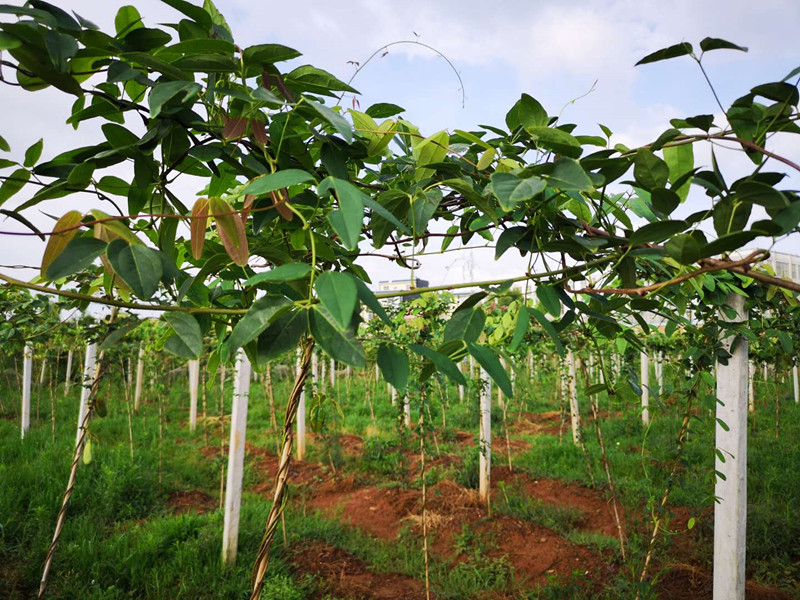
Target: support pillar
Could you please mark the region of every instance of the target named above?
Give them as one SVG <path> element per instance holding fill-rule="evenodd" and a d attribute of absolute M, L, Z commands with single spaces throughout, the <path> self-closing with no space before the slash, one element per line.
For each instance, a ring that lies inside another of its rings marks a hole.
<path fill-rule="evenodd" d="M 479 442 L 480 446 L 479 469 L 479 494 L 481 499 L 488 504 L 490 492 L 491 470 L 491 393 L 488 375 L 482 368 L 480 371 L 480 425 Z"/>
<path fill-rule="evenodd" d="M 745 563 L 747 496 L 747 430 L 748 342 L 744 337 L 724 339 L 724 344 L 731 354 L 727 366 L 717 362 L 717 394 L 715 440 L 716 449 L 715 470 L 722 475 L 717 478 L 714 494 L 718 499 L 714 514 L 714 547 L 713 600 L 745 600 Z M 735 321 L 739 322 L 747 320 L 743 297 L 736 294 L 730 294 L 725 303 L 736 311 Z"/>
<path fill-rule="evenodd" d="M 237 353 L 230 435 L 224 514 L 222 558 L 224 564 L 234 565 L 236 561 L 241 503 L 246 428 L 251 372 L 251 365 L 244 351 L 240 349 Z"/>
<path fill-rule="evenodd" d="M 82 387 L 79 408 L 77 433 L 76 436 L 76 447 L 80 439 L 82 427 L 88 408 L 88 402 L 94 380 L 97 374 L 96 363 L 97 344 L 93 342 L 87 345 L 84 368 Z"/>
<path fill-rule="evenodd" d="M 64 395 L 67 396 L 68 394 L 71 381 L 71 377 L 73 360 L 73 350 L 69 350 L 67 357 Z"/>
<path fill-rule="evenodd" d="M 570 416 L 573 441 L 575 445 L 580 444 L 581 438 L 580 415 L 576 387 L 576 361 L 573 353 L 570 349 L 567 356 L 567 360 L 569 372 L 568 380 Z"/>
<path fill-rule="evenodd" d="M 649 380 L 649 354 L 645 351 L 641 351 L 641 363 L 640 384 L 641 390 L 642 420 L 644 425 L 648 425 L 650 421 L 649 404 L 650 383 Z"/>
<path fill-rule="evenodd" d="M 304 460 L 306 453 L 306 391 L 308 384 L 307 382 L 301 391 L 298 406 L 296 419 L 297 423 L 297 445 L 296 458 L 301 461 Z M 300 375 L 302 357 L 298 349 L 295 373 L 296 377 Z M 314 357 L 317 355 L 312 355 L 312 363 L 311 372 L 308 379 L 314 377 L 315 373 Z"/>
<path fill-rule="evenodd" d="M 198 359 L 193 359 L 188 362 L 189 385 L 190 391 L 190 415 L 189 419 L 190 431 L 195 432 L 197 421 L 198 391 L 199 383 L 200 364 Z"/>
<path fill-rule="evenodd" d="M 138 352 L 138 356 L 136 372 L 136 382 L 134 396 L 134 410 L 138 413 L 140 406 L 140 402 L 143 384 L 144 370 L 144 350 L 142 346 L 140 346 Z"/>
<path fill-rule="evenodd" d="M 33 353 L 32 348 L 30 344 L 25 344 L 23 352 L 23 375 L 22 394 L 21 417 L 21 438 L 24 439 L 26 433 L 30 427 L 31 388 Z"/>

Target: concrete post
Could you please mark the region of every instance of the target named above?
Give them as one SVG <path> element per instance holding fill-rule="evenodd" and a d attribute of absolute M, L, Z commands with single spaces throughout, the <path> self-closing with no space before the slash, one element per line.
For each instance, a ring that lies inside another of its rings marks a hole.
<path fill-rule="evenodd" d="M 569 372 L 568 381 L 570 414 L 571 420 L 571 426 L 574 444 L 578 445 L 581 440 L 581 432 L 579 407 L 576 388 L 576 361 L 573 352 L 568 350 L 567 360 Z"/>
<path fill-rule="evenodd" d="M 644 425 L 648 425 L 650 421 L 649 406 L 649 395 L 650 391 L 649 374 L 649 354 L 645 351 L 641 351 L 641 362 L 640 385 L 642 392 L 641 400 L 642 410 L 642 420 Z"/>
<path fill-rule="evenodd" d="M 73 361 L 73 350 L 69 350 L 67 357 L 64 395 L 67 396 L 68 394 L 71 381 L 71 377 Z"/>
<path fill-rule="evenodd" d="M 188 368 L 190 395 L 190 415 L 189 419 L 190 431 L 195 431 L 197 422 L 198 390 L 199 388 L 199 381 L 200 367 L 199 360 L 193 359 L 188 362 Z"/>
<path fill-rule="evenodd" d="M 405 394 L 403 398 L 403 402 L 404 420 L 406 428 L 412 428 L 411 415 L 410 402 L 408 394 Z"/>
<path fill-rule="evenodd" d="M 144 372 L 144 348 L 140 345 L 138 352 L 138 356 L 136 372 L 136 380 L 134 396 L 134 410 L 138 413 L 140 407 L 141 393 L 142 393 Z"/>
<path fill-rule="evenodd" d="M 795 403 L 800 403 L 800 390 L 798 378 L 798 365 L 795 359 L 792 370 L 793 378 L 793 385 L 794 399 Z"/>
<path fill-rule="evenodd" d="M 754 387 L 755 365 L 751 360 L 749 363 L 748 392 L 748 410 L 751 414 L 755 412 L 755 396 Z"/>
<path fill-rule="evenodd" d="M 97 344 L 93 342 L 87 345 L 80 402 L 79 406 L 78 423 L 76 438 L 76 447 L 80 438 L 83 422 L 88 409 L 88 402 L 92 386 L 97 373 L 96 356 L 97 348 Z"/>
<path fill-rule="evenodd" d="M 723 342 L 732 355 L 726 366 L 717 362 L 717 396 L 715 438 L 716 449 L 715 470 L 723 475 L 717 478 L 714 493 L 719 502 L 715 505 L 714 522 L 713 600 L 745 600 L 745 563 L 747 496 L 747 430 L 748 344 L 746 338 L 738 337 L 734 345 L 734 337 L 730 336 Z M 730 294 L 725 303 L 736 310 L 736 322 L 746 321 L 747 317 L 742 296 Z"/>
<path fill-rule="evenodd" d="M 491 395 L 488 375 L 482 368 L 480 371 L 481 387 L 480 398 L 480 421 L 479 442 L 480 446 L 479 469 L 479 493 L 480 497 L 483 501 L 488 503 L 490 492 L 491 470 Z"/>
<path fill-rule="evenodd" d="M 336 373 L 336 363 L 334 359 L 330 359 L 330 364 L 329 368 L 330 370 L 330 384 L 332 391 L 335 387 Z"/>
<path fill-rule="evenodd" d="M 21 438 L 24 439 L 26 433 L 30 427 L 31 388 L 33 353 L 31 344 L 25 344 L 23 352 L 23 377 L 22 394 L 21 417 Z"/>
<path fill-rule="evenodd" d="M 235 564 L 237 552 L 242 490 L 243 471 L 248 404 L 251 375 L 251 365 L 243 350 L 239 349 L 236 360 L 236 371 L 232 406 L 228 464 L 225 496 L 224 513 L 222 559 L 224 564 Z"/>

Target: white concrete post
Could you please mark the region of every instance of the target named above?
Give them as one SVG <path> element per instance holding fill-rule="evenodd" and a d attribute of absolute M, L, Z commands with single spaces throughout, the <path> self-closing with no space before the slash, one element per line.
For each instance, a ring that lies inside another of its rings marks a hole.
<path fill-rule="evenodd" d="M 138 413 L 140 406 L 140 402 L 143 384 L 144 370 L 144 350 L 142 346 L 140 346 L 138 352 L 138 356 L 136 374 L 136 381 L 134 397 L 134 410 Z"/>
<path fill-rule="evenodd" d="M 480 397 L 480 412 L 479 449 L 480 453 L 479 460 L 479 493 L 480 497 L 483 501 L 488 502 L 490 493 L 491 469 L 491 392 L 487 373 L 482 369 L 480 369 L 481 388 Z"/>
<path fill-rule="evenodd" d="M 251 365 L 243 349 L 239 349 L 236 360 L 236 373 L 235 377 L 232 410 L 224 512 L 222 559 L 224 564 L 234 564 L 236 560 L 241 502 L 246 429 L 251 372 Z"/>
<path fill-rule="evenodd" d="M 794 399 L 795 403 L 800 403 L 800 390 L 798 378 L 798 366 L 797 362 L 794 362 L 792 371 L 793 375 L 793 385 Z"/>
<path fill-rule="evenodd" d="M 25 344 L 23 354 L 23 378 L 22 395 L 21 418 L 21 438 L 24 439 L 26 433 L 30 427 L 31 386 L 33 352 L 31 344 Z"/>
<path fill-rule="evenodd" d="M 410 403 L 409 399 L 408 394 L 405 394 L 403 398 L 403 404 L 404 420 L 406 428 L 410 429 L 412 425 L 411 420 L 411 414 Z"/>
<path fill-rule="evenodd" d="M 747 496 L 747 435 L 748 343 L 745 337 L 738 337 L 734 346 L 732 336 L 723 341 L 731 355 L 726 366 L 717 362 L 717 394 L 715 440 L 716 449 L 715 470 L 722 475 L 717 478 L 714 493 L 719 502 L 715 505 L 714 520 L 713 600 L 745 600 L 745 563 Z M 735 321 L 746 321 L 747 314 L 744 308 L 744 297 L 731 293 L 725 302 L 737 311 Z"/>
<path fill-rule="evenodd" d="M 297 423 L 297 449 L 296 454 L 297 460 L 304 460 L 306 452 L 306 393 L 307 383 L 305 384 L 302 391 L 301 390 L 298 406 L 296 419 Z M 301 369 L 301 355 L 298 348 L 295 375 L 299 376 Z M 310 375 L 306 382 L 309 378 L 313 378 L 314 373 L 313 362 Z"/>
<path fill-rule="evenodd" d="M 80 438 L 83 422 L 88 409 L 88 402 L 94 380 L 96 376 L 96 358 L 97 344 L 93 342 L 87 345 L 80 402 L 79 406 L 78 423 L 76 438 L 76 447 Z"/>
<path fill-rule="evenodd" d="M 459 397 L 459 401 L 463 403 L 465 392 L 465 387 L 466 386 L 459 384 L 458 389 Z M 465 369 L 465 364 L 463 358 L 458 365 L 459 370 L 463 376 Z"/>
<path fill-rule="evenodd" d="M 748 394 L 748 410 L 751 414 L 755 412 L 755 396 L 754 387 L 755 365 L 751 360 L 749 363 Z"/>
<path fill-rule="evenodd" d="M 47 365 L 47 359 L 45 356 L 42 360 L 40 375 L 39 380 L 39 386 L 43 386 L 45 382 L 46 369 Z"/>
<path fill-rule="evenodd" d="M 568 382 L 570 406 L 571 425 L 574 444 L 579 444 L 581 440 L 580 417 L 576 386 L 576 364 L 575 357 L 572 351 L 568 351 L 567 359 L 569 371 L 569 378 Z"/>
<path fill-rule="evenodd" d="M 663 383 L 664 379 L 663 374 L 663 352 L 657 352 L 656 357 L 655 372 L 656 376 L 657 392 L 659 395 L 663 393 Z"/>
<path fill-rule="evenodd" d="M 335 387 L 336 373 L 336 364 L 335 360 L 331 358 L 330 361 L 330 384 L 332 391 Z"/>
<path fill-rule="evenodd" d="M 392 406 L 396 406 L 397 390 L 392 386 L 390 386 L 391 394 L 391 402 Z"/>
<path fill-rule="evenodd" d="M 193 359 L 188 361 L 188 368 L 190 395 L 190 415 L 189 419 L 190 431 L 195 431 L 197 422 L 198 391 L 199 387 L 200 364 L 198 359 Z"/>
<path fill-rule="evenodd" d="M 643 424 L 648 425 L 650 420 L 649 407 L 649 394 L 650 390 L 649 375 L 649 356 L 646 351 L 642 351 L 640 356 L 641 360 L 640 385 L 642 392 L 641 400 L 642 410 L 642 418 Z"/>
<path fill-rule="evenodd" d="M 72 368 L 73 358 L 73 350 L 69 350 L 67 357 L 66 369 L 65 384 L 65 390 L 64 395 L 67 396 L 69 390 L 71 379 Z"/>

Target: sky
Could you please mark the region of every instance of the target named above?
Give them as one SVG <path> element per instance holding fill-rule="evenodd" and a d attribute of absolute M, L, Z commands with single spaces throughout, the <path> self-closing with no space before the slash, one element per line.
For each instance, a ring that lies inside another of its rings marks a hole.
<path fill-rule="evenodd" d="M 361 94 L 343 98 L 345 108 L 357 101 L 362 110 L 377 102 L 391 102 L 406 108 L 404 116 L 428 135 L 440 130 L 469 129 L 481 124 L 504 126 L 505 114 L 523 92 L 532 95 L 563 122 L 578 123 L 577 133 L 600 135 L 599 122 L 614 131 L 612 141 L 632 146 L 649 142 L 669 126 L 669 118 L 721 112 L 697 65 L 687 57 L 634 68 L 636 61 L 654 50 L 684 41 L 697 45 L 706 36 L 723 38 L 750 49 L 747 53 L 723 50 L 707 54 L 703 62 L 724 107 L 757 84 L 781 79 L 800 64 L 800 47 L 795 42 L 800 16 L 800 4 L 794 0 L 765 0 L 756 3 L 739 0 L 626 0 L 564 1 L 502 0 L 492 3 L 469 0 L 353 0 L 336 3 L 307 0 L 268 3 L 239 0 L 218 0 L 217 6 L 226 17 L 239 46 L 280 42 L 304 54 L 283 68 L 310 64 L 327 70 L 346 81 L 355 74 L 356 63 L 364 66 L 351 83 Z M 0 121 L 0 134 L 8 140 L 16 157 L 41 136 L 45 136 L 44 158 L 98 137 L 98 125 L 84 124 L 76 132 L 64 124 L 72 100 L 46 91 L 31 94 L 0 85 L 0 104 L 6 117 Z M 433 285 L 516 276 L 524 272 L 527 262 L 509 252 L 496 263 L 491 249 L 422 257 L 418 275 Z M 14 265 L 38 265 L 45 245 L 39 239 L 0 235 L 0 270 L 17 277 L 33 277 L 35 271 L 8 268 Z M 113 16 L 124 2 L 72 0 L 55 3 L 112 30 Z M 177 12 L 158 1 L 134 2 L 147 24 L 177 21 Z M 404 269 L 372 259 L 363 262 L 375 281 L 408 277 Z M 56 200 L 41 204 L 33 222 L 45 228 L 53 222 L 44 214 L 59 215 L 67 210 Z M 734 151 L 722 153 L 721 162 L 732 178 L 750 162 Z M 696 189 L 682 208 L 688 215 L 706 198 Z M 795 161 L 800 155 L 800 143 L 788 142 L 777 148 Z M 800 255 L 800 241 L 791 238 L 777 247 Z M 710 155 L 707 148 L 696 151 L 696 163 L 709 165 Z M 0 230 L 21 231 L 16 222 L 0 220 Z M 190 184 L 180 191 L 190 204 L 196 191 Z M 12 207 L 27 199 L 23 193 L 8 203 Z M 756 245 L 770 244 L 772 240 L 757 240 Z M 413 41 L 433 47 L 437 53 Z"/>

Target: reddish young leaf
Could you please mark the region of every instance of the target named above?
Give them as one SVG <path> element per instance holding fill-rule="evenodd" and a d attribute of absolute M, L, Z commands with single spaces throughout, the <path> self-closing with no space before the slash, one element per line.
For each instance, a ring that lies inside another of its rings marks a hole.
<path fill-rule="evenodd" d="M 234 211 L 228 202 L 217 197 L 213 197 L 209 199 L 211 213 L 214 217 L 220 239 L 226 251 L 235 264 L 242 266 L 246 266 L 249 256 L 249 249 L 243 221 L 240 215 Z"/>
<path fill-rule="evenodd" d="M 245 134 L 249 120 L 243 116 L 239 116 L 228 118 L 223 116 L 222 118 L 224 123 L 223 132 L 222 131 L 223 137 L 227 140 L 236 140 L 241 138 Z"/>
<path fill-rule="evenodd" d="M 255 119 L 250 119 L 250 125 L 253 139 L 259 146 L 263 147 L 270 143 L 270 139 L 266 132 L 264 123 L 262 121 Z"/>
<path fill-rule="evenodd" d="M 288 192 L 286 188 L 281 188 L 283 189 L 269 192 L 274 203 L 274 207 L 284 220 L 291 221 L 293 218 L 293 212 L 288 207 Z"/>
<path fill-rule="evenodd" d="M 191 215 L 190 232 L 191 248 L 192 256 L 196 259 L 200 259 L 203 250 L 208 219 L 209 200 L 206 198 L 198 198 L 193 207 Z"/>

